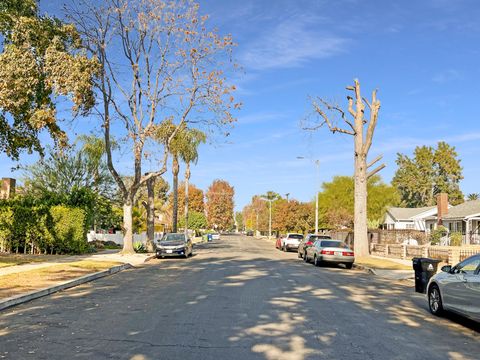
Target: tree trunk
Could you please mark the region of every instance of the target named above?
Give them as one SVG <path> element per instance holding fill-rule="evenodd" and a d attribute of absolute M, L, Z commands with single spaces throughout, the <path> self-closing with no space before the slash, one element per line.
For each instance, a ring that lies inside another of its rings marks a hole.
<path fill-rule="evenodd" d="M 354 251 L 356 256 L 369 256 L 368 238 L 367 217 L 367 171 L 366 156 L 362 154 L 355 154 L 354 195 Z"/>
<path fill-rule="evenodd" d="M 147 214 L 147 252 L 154 252 L 154 235 L 155 217 L 154 194 L 155 178 L 151 178 L 146 182 L 147 190 L 147 208 L 146 206 Z"/>
<path fill-rule="evenodd" d="M 189 179 L 191 174 L 190 169 L 190 163 L 186 162 L 185 181 L 185 197 L 184 195 L 185 201 L 184 209 L 185 221 L 185 235 L 188 236 L 188 212 L 189 188 Z"/>
<path fill-rule="evenodd" d="M 173 199 L 172 220 L 172 232 L 175 233 L 177 232 L 178 212 L 178 184 L 179 164 L 178 159 L 175 155 L 173 158 L 172 170 L 173 176 Z"/>
<path fill-rule="evenodd" d="M 133 246 L 133 217 L 132 213 L 133 207 L 133 201 L 126 201 L 123 206 L 123 223 L 124 237 L 123 239 L 124 243 L 123 247 L 122 254 L 131 254 L 135 253 Z"/>

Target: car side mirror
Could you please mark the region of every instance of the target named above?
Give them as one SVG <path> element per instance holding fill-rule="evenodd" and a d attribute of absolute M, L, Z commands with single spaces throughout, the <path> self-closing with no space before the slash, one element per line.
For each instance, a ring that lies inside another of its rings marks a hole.
<path fill-rule="evenodd" d="M 450 265 L 446 265 L 442 267 L 441 270 L 441 271 L 445 272 L 450 273 L 452 269 L 452 266 Z"/>

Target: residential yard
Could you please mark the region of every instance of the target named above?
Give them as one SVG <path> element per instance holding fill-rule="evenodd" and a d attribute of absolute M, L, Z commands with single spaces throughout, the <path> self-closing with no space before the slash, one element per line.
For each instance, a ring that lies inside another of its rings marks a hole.
<path fill-rule="evenodd" d="M 92 273 L 104 270 L 117 265 L 121 265 L 121 262 L 107 261 L 101 261 L 84 260 L 65 264 L 53 265 L 45 268 L 4 275 L 0 276 L 0 299 L 22 294 L 27 293 L 34 290 L 41 289 L 58 284 L 65 281 L 70 280 Z"/>
<path fill-rule="evenodd" d="M 384 259 L 375 258 L 371 257 L 355 257 L 355 264 L 364 266 L 376 269 L 387 270 L 412 270 L 412 266 L 406 265 L 401 264 L 396 262 Z"/>
<path fill-rule="evenodd" d="M 68 255 L 42 255 L 8 254 L 0 254 L 0 268 L 18 265 L 33 263 L 45 262 L 54 261 L 68 257 Z"/>

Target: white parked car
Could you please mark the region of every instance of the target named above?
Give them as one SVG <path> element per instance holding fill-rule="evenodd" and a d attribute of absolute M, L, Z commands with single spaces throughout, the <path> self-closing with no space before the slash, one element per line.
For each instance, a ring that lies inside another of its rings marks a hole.
<path fill-rule="evenodd" d="M 302 234 L 292 233 L 288 233 L 281 241 L 281 246 L 282 250 L 286 252 L 292 250 L 293 250 L 297 251 L 300 243 L 303 238 L 304 238 Z"/>
<path fill-rule="evenodd" d="M 455 266 L 451 267 L 450 265 L 443 266 L 440 273 L 438 273 L 431 278 L 427 287 L 427 294 L 430 311 L 435 315 L 440 315 L 445 311 L 451 311 L 480 322 L 480 253 L 466 259 Z"/>

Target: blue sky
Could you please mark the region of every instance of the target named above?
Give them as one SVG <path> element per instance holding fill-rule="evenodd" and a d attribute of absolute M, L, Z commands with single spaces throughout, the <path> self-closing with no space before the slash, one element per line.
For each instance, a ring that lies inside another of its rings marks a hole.
<path fill-rule="evenodd" d="M 397 152 L 410 154 L 416 145 L 432 145 L 442 140 L 455 146 L 461 159 L 465 178 L 460 185 L 464 193 L 479 192 L 477 158 L 480 153 L 480 137 L 478 104 L 480 76 L 480 4 L 474 0 L 375 1 L 371 0 L 292 1 L 282 0 L 200 0 L 201 11 L 210 14 L 210 22 L 222 33 L 231 33 L 238 44 L 235 55 L 245 71 L 235 75 L 233 81 L 239 88 L 237 96 L 244 104 L 231 136 L 223 142 L 201 146 L 199 162 L 192 170 L 192 182 L 204 190 L 216 178 L 226 179 L 235 187 L 237 210 L 250 201 L 251 196 L 271 190 L 304 201 L 312 199 L 319 182 L 328 181 L 335 175 L 352 175 L 352 137 L 337 134 L 333 136 L 326 128 L 313 133 L 307 133 L 301 129 L 301 121 L 313 112 L 307 97 L 319 96 L 345 105 L 346 87 L 357 77 L 360 81 L 365 96 L 377 87 L 382 106 L 370 158 L 383 153 L 387 168 L 380 172 L 385 181 L 390 182 L 396 168 L 395 160 Z M 73 132 L 87 132 L 96 126 L 93 120 L 81 120 L 68 127 Z M 8 176 L 13 163 L 1 155 L 1 176 Z M 44 8 L 53 13 L 63 1 L 43 1 Z M 316 177 L 314 159 L 320 159 L 320 180 Z M 34 161 L 36 156 L 26 155 L 21 158 L 22 163 Z"/>

